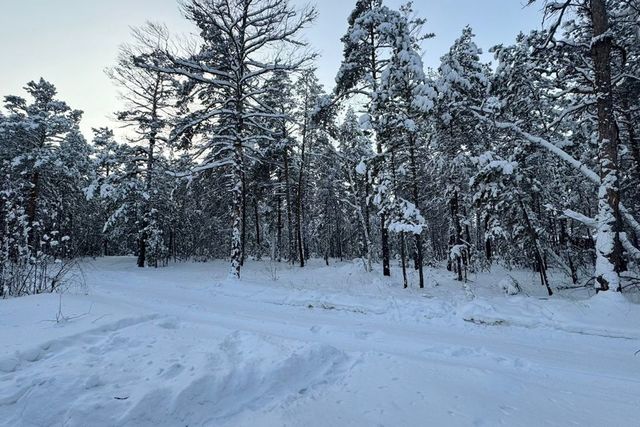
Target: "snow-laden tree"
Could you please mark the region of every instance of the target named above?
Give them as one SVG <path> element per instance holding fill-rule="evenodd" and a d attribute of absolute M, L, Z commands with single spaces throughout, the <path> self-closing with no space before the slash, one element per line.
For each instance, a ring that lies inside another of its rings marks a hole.
<path fill-rule="evenodd" d="M 471 254 L 474 247 L 470 231 L 470 225 L 473 220 L 468 185 L 469 180 L 473 173 L 471 158 L 483 152 L 487 147 L 486 134 L 470 110 L 471 106 L 482 104 L 486 98 L 490 87 L 490 71 L 488 66 L 480 61 L 481 51 L 474 42 L 474 34 L 468 25 L 463 30 L 461 35 L 442 58 L 434 84 L 437 96 L 432 119 L 433 126 L 432 149 L 437 159 L 435 163 L 437 179 L 450 215 L 449 237 L 449 264 L 456 271 L 458 280 L 463 280 L 463 276 L 471 263 Z"/>
<path fill-rule="evenodd" d="M 282 228 L 286 229 L 286 244 L 285 259 L 290 263 L 294 263 L 298 253 L 295 246 L 294 233 L 294 186 L 293 179 L 295 150 L 297 143 L 294 133 L 293 111 L 295 106 L 292 82 L 287 72 L 277 70 L 265 83 L 265 93 L 261 100 L 261 104 L 274 113 L 274 117 L 265 117 L 262 121 L 264 128 L 269 131 L 265 144 L 261 144 L 269 157 L 265 160 L 271 163 L 272 167 L 271 173 L 277 177 L 277 182 L 272 186 L 273 200 L 277 201 L 275 208 L 279 219 L 277 226 L 280 235 Z M 281 253 L 281 244 L 281 236 L 277 240 L 278 244 L 277 253 Z M 283 211 L 286 224 L 281 223 Z"/>
<path fill-rule="evenodd" d="M 326 264 L 329 265 L 329 258 L 336 258 L 343 259 L 352 252 L 351 247 L 352 241 L 346 237 L 353 235 L 353 225 L 347 218 L 345 187 L 341 170 L 341 161 L 335 146 L 335 142 L 327 132 L 322 132 L 317 137 L 309 152 L 310 162 L 309 168 L 313 171 L 314 180 L 310 185 L 309 193 L 313 199 L 313 209 L 308 212 L 310 233 L 309 242 L 315 254 L 324 258 Z"/>
<path fill-rule="evenodd" d="M 539 131 L 529 131 L 521 126 L 517 119 L 505 117 L 488 119 L 486 114 L 479 116 L 500 130 L 505 130 L 556 156 L 569 166 L 574 168 L 599 188 L 592 199 L 597 200 L 597 217 L 592 219 L 571 210 L 564 211 L 568 216 L 595 228 L 595 276 L 598 290 L 620 289 L 620 273 L 625 270 L 625 249 L 627 258 L 638 259 L 638 250 L 629 239 L 623 229 L 623 220 L 626 229 L 636 233 L 640 228 L 633 211 L 621 201 L 619 155 L 620 138 L 616 116 L 616 106 L 619 102 L 616 93 L 616 84 L 628 78 L 635 79 L 633 71 L 622 73 L 618 66 L 621 50 L 612 48 L 616 42 L 625 46 L 628 32 L 620 31 L 619 27 L 626 27 L 625 19 L 620 19 L 613 13 L 614 1 L 594 0 L 575 2 L 555 2 L 547 4 L 546 11 L 553 19 L 546 40 L 530 52 L 532 57 L 539 56 L 541 51 L 549 55 L 556 53 L 558 69 L 549 69 L 549 74 L 558 73 L 551 77 L 562 86 L 542 94 L 550 101 L 562 106 L 562 100 L 566 101 L 563 109 L 554 117 L 543 117 Z M 586 124 L 595 123 L 596 129 L 585 135 L 591 129 L 583 128 L 581 132 L 569 132 L 575 126 L 567 126 L 565 122 L 582 118 Z M 582 162 L 577 154 L 588 152 L 590 141 L 598 141 L 594 151 L 597 163 L 590 158 L 587 162 Z M 565 26 L 563 39 L 556 38 L 556 33 L 568 16 L 572 17 Z M 569 151 L 578 152 L 573 156 Z"/>
<path fill-rule="evenodd" d="M 93 160 L 95 174 L 92 182 L 85 191 L 89 201 L 97 200 L 105 214 L 103 218 L 103 252 L 107 255 L 109 242 L 133 252 L 138 251 L 138 266 L 152 265 L 157 267 L 159 263 L 164 262 L 168 256 L 165 233 L 168 228 L 169 193 L 173 179 L 164 171 L 168 169 L 167 160 L 158 153 L 152 158 L 150 167 L 150 145 L 141 145 L 129 142 L 123 143 L 116 142 L 113 131 L 107 128 L 94 129 L 94 145 L 96 153 Z M 140 247 L 143 238 L 144 247 Z"/>
<path fill-rule="evenodd" d="M 339 154 L 343 168 L 343 173 L 347 186 L 348 197 L 345 201 L 355 212 L 361 228 L 361 251 L 362 257 L 365 262 L 365 271 L 372 272 L 373 252 L 374 248 L 371 235 L 370 204 L 371 189 L 369 177 L 370 171 L 365 161 L 373 156 L 371 140 L 366 136 L 360 126 L 359 122 L 353 109 L 349 108 L 342 123 L 339 128 L 338 138 L 339 146 Z"/>
<path fill-rule="evenodd" d="M 69 239 L 82 234 L 81 221 L 73 217 L 80 205 L 81 191 L 88 178 L 88 147 L 78 128 L 82 112 L 70 108 L 66 103 L 56 98 L 57 92 L 53 84 L 41 79 L 28 83 L 24 88 L 30 100 L 17 96 L 6 96 L 4 107 L 7 114 L 0 116 L 0 159 L 3 169 L 0 209 L 2 230 L 0 236 L 2 247 L 2 281 L 0 285 L 2 296 L 53 291 L 61 284 L 61 276 L 65 270 L 65 261 L 77 255 L 71 251 L 79 246 L 70 246 Z"/>
<path fill-rule="evenodd" d="M 306 209 L 308 180 L 310 175 L 308 154 L 311 147 L 315 143 L 322 133 L 322 129 L 317 126 L 313 119 L 313 115 L 321 101 L 326 96 L 324 90 L 317 77 L 314 69 L 303 70 L 294 85 L 294 90 L 296 109 L 294 115 L 297 130 L 299 151 L 296 199 L 296 236 L 298 256 L 301 268 L 305 266 L 305 259 L 308 255 L 306 240 L 307 236 L 306 229 Z"/>
<path fill-rule="evenodd" d="M 161 199 L 160 187 L 166 174 L 162 164 L 162 152 L 166 150 L 166 144 L 175 104 L 175 83 L 171 76 L 161 72 L 147 69 L 136 65 L 136 59 L 144 55 L 162 57 L 158 46 L 148 53 L 143 32 L 134 32 L 140 43 L 122 46 L 117 65 L 107 71 L 108 75 L 120 89 L 120 96 L 124 103 L 125 110 L 116 113 L 117 119 L 122 122 L 128 134 L 127 139 L 133 150 L 129 161 L 137 164 L 135 179 L 142 182 L 138 185 L 131 186 L 137 193 L 131 193 L 129 203 L 134 203 L 137 217 L 137 263 L 140 268 L 150 261 L 157 266 L 158 259 L 162 258 L 165 247 L 162 243 L 162 229 L 158 216 L 158 210 Z"/>
<path fill-rule="evenodd" d="M 420 211 L 420 197 L 417 159 L 419 147 L 424 144 L 423 138 L 426 128 L 426 118 L 434 106 L 435 93 L 428 81 L 424 71 L 424 67 L 419 51 L 420 38 L 412 27 L 423 22 L 408 20 L 409 8 L 404 15 L 388 23 L 395 26 L 389 36 L 391 51 L 391 57 L 383 69 L 380 84 L 374 94 L 371 114 L 378 117 L 373 123 L 379 137 L 388 142 L 382 153 L 391 172 L 394 193 L 392 202 L 388 207 L 394 211 L 389 217 L 389 227 L 400 233 L 402 262 L 404 268 L 405 237 L 407 233 L 414 237 L 416 266 L 419 273 L 419 287 L 424 288 L 422 235 L 426 225 Z M 407 175 L 407 192 L 402 191 L 404 177 L 398 175 Z M 378 199 L 384 204 L 385 195 L 378 191 Z M 403 172 L 408 168 L 408 173 Z M 388 184 L 381 187 L 387 188 Z"/>
<path fill-rule="evenodd" d="M 487 243 L 510 247 L 502 250 L 503 259 L 506 251 L 510 262 L 521 263 L 527 259 L 536 260 L 534 266 L 539 272 L 548 265 L 563 268 L 576 284 L 579 269 L 592 262 L 584 246 L 591 243 L 582 239 L 586 231 L 582 225 L 561 215 L 565 209 L 589 209 L 593 188 L 581 178 L 579 172 L 569 167 L 559 157 L 541 148 L 536 142 L 520 136 L 494 131 L 486 158 L 492 157 L 493 161 L 506 160 L 515 162 L 520 178 L 508 181 L 514 186 L 501 189 L 505 198 L 513 197 L 508 192 L 519 192 L 533 227 L 528 227 L 520 204 L 504 204 L 514 208 L 513 213 L 500 215 L 492 212 L 496 205 L 484 203 L 479 206 L 489 233 Z M 535 31 L 527 35 L 520 34 L 514 46 L 497 46 L 494 50 L 497 60 L 497 68 L 492 81 L 492 98 L 485 104 L 485 110 L 499 111 L 502 117 L 517 118 L 518 128 L 531 134 L 544 134 L 549 123 L 555 123 L 555 129 L 559 135 L 572 135 L 572 143 L 563 143 L 563 149 L 588 164 L 595 155 L 595 150 L 590 141 L 593 128 L 589 121 L 576 121 L 562 120 L 563 115 L 584 110 L 583 103 L 568 91 L 577 85 L 569 80 L 558 79 L 554 73 L 564 73 L 566 54 L 560 55 L 550 51 L 537 49 L 548 37 L 548 33 Z M 538 244 L 531 244 L 524 248 L 518 247 L 517 240 L 510 239 L 511 244 L 501 236 L 501 231 L 516 228 L 527 232 L 523 239 L 527 241 L 536 240 Z M 576 59 L 569 57 L 568 64 Z M 478 174 L 485 174 L 480 167 Z M 569 92 L 568 96 L 558 95 Z"/>
<path fill-rule="evenodd" d="M 199 172 L 214 168 L 225 167 L 228 171 L 232 203 L 231 214 L 231 276 L 239 278 L 242 259 L 243 180 L 246 172 L 246 152 L 254 149 L 258 142 L 271 137 L 261 123 L 265 117 L 279 117 L 279 113 L 259 102 L 259 98 L 267 89 L 263 83 L 275 72 L 291 73 L 301 68 L 312 58 L 299 38 L 300 33 L 317 15 L 313 8 L 298 12 L 285 0 L 191 0 L 183 4 L 184 15 L 200 30 L 198 46 L 188 52 L 177 52 L 165 47 L 160 55 L 148 55 L 138 58 L 137 63 L 147 69 L 178 76 L 185 80 L 184 92 L 194 106 L 177 128 L 174 137 L 200 133 L 195 153 L 199 155 L 200 163 L 192 172 Z M 156 28 L 155 34 L 148 37 L 149 41 L 165 36 Z"/>
<path fill-rule="evenodd" d="M 342 37 L 343 49 L 343 60 L 336 78 L 335 96 L 339 98 L 349 97 L 356 94 L 364 97 L 366 105 L 372 105 L 372 101 L 379 87 L 382 71 L 389 59 L 390 42 L 393 34 L 389 34 L 388 24 L 402 18 L 399 12 L 394 11 L 383 5 L 381 0 L 358 0 L 348 20 L 349 26 L 347 33 Z M 385 211 L 380 211 L 380 218 L 381 254 L 384 276 L 390 276 L 390 255 L 389 238 Z M 372 170 L 371 176 L 376 182 L 375 186 L 381 183 L 382 165 L 378 164 Z M 375 145 L 377 154 L 382 154 L 384 142 L 380 136 L 374 133 L 372 137 Z M 379 118 L 369 109 L 370 126 L 368 130 L 375 130 L 375 124 Z"/>
<path fill-rule="evenodd" d="M 342 39 L 344 47 L 344 58 L 336 79 L 335 99 L 339 100 L 357 95 L 364 100 L 366 108 L 363 125 L 370 134 L 376 148 L 376 156 L 370 159 L 372 184 L 377 194 L 375 200 L 381 201 L 379 213 L 383 275 L 390 275 L 390 256 L 389 233 L 391 200 L 396 198 L 389 193 L 395 190 L 393 165 L 389 156 L 393 151 L 390 136 L 398 127 L 399 117 L 389 118 L 387 109 L 404 109 L 403 114 L 407 117 L 406 126 L 402 120 L 404 132 L 412 128 L 407 135 L 411 145 L 416 143 L 416 125 L 411 117 L 418 111 L 425 111 L 431 101 L 427 88 L 420 80 L 424 80 L 424 72 L 419 53 L 419 28 L 425 21 L 411 18 L 412 11 L 410 4 L 397 11 L 384 6 L 381 1 L 358 1 L 349 19 L 349 30 Z M 401 233 L 401 252 L 404 252 L 404 234 Z M 396 101 L 403 97 L 404 108 Z M 421 240 L 418 235 L 416 241 L 421 249 Z M 415 191 L 410 199 L 418 199 Z M 419 284 L 423 284 L 422 273 Z M 392 220 L 397 222 L 397 216 Z"/>

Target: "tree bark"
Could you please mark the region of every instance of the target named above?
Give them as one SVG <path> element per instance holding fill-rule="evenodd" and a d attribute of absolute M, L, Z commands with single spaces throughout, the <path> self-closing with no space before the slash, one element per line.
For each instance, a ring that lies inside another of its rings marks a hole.
<path fill-rule="evenodd" d="M 462 244 L 462 229 L 459 218 L 459 209 L 458 190 L 456 189 L 450 201 L 451 213 L 451 220 L 452 220 L 454 236 L 453 237 L 453 244 L 459 248 Z M 456 252 L 455 258 L 455 262 L 457 273 L 457 281 L 463 281 L 462 268 L 462 259 L 464 255 L 458 255 Z"/>
<path fill-rule="evenodd" d="M 297 204 L 296 215 L 296 236 L 298 255 L 301 268 L 305 266 L 305 262 L 302 227 L 303 209 L 304 181 L 305 154 L 307 135 L 307 130 L 306 117 L 303 129 L 302 136 L 301 152 L 300 167 L 298 179 L 296 203 Z"/>
<path fill-rule="evenodd" d="M 157 131 L 155 127 L 158 119 L 158 103 L 162 78 L 159 72 L 156 76 L 155 82 L 151 96 L 152 103 L 151 108 L 151 114 L 152 130 L 149 136 L 148 142 L 147 163 L 147 173 L 145 183 L 145 190 L 150 198 L 153 184 L 154 160 L 154 152 L 157 136 Z M 139 268 L 144 268 L 146 261 L 147 247 L 147 237 L 148 217 L 151 213 L 150 200 L 143 200 L 142 217 L 140 232 L 137 264 Z"/>
<path fill-rule="evenodd" d="M 598 194 L 598 213 L 596 245 L 596 290 L 601 291 L 606 291 L 610 289 L 617 291 L 621 289 L 619 273 L 625 269 L 620 233 L 622 226 L 619 206 L 620 201 L 618 152 L 618 144 L 619 138 L 617 124 L 615 120 L 611 76 L 611 58 L 612 40 L 609 31 L 608 13 L 605 0 L 590 0 L 590 9 L 593 28 L 593 36 L 591 53 L 595 69 L 595 88 L 597 103 L 599 142 L 598 146 L 601 182 Z"/>
<path fill-rule="evenodd" d="M 403 279 L 403 288 L 408 288 L 408 282 L 406 264 L 406 256 L 405 233 L 401 231 L 400 235 L 401 257 L 401 264 Z"/>
<path fill-rule="evenodd" d="M 240 274 L 242 253 L 241 242 L 242 203 L 242 184 L 243 156 L 241 143 L 237 142 L 234 145 L 234 152 L 232 194 L 232 225 L 231 254 L 230 277 L 240 279 Z"/>
<path fill-rule="evenodd" d="M 280 193 L 276 197 L 277 201 L 276 206 L 276 213 L 277 219 L 276 228 L 275 257 L 277 262 L 281 262 L 282 242 L 282 209 L 281 207 L 282 203 L 282 199 Z M 279 193 L 279 191 L 281 190 L 277 189 L 275 190 Z"/>
<path fill-rule="evenodd" d="M 417 167 L 415 155 L 415 135 L 412 134 L 410 138 L 410 157 L 412 176 L 412 183 L 413 203 L 419 211 L 419 195 L 418 186 Z M 416 264 L 419 275 L 419 287 L 424 288 L 423 260 L 422 239 L 422 234 L 415 234 L 416 256 Z"/>
<path fill-rule="evenodd" d="M 290 264 L 295 262 L 295 257 L 293 237 L 293 229 L 292 208 L 290 182 L 288 148 L 285 147 L 283 155 L 284 169 L 284 177 L 286 206 L 287 222 L 287 260 Z"/>
<path fill-rule="evenodd" d="M 367 217 L 362 206 L 360 198 L 356 189 L 356 185 L 351 164 L 347 164 L 347 175 L 350 185 L 353 190 L 353 197 L 357 212 L 359 218 L 363 229 L 363 250 L 366 257 L 365 265 L 365 269 L 368 273 L 372 271 L 372 253 L 371 255 L 372 246 L 368 224 Z"/>
<path fill-rule="evenodd" d="M 28 238 L 28 244 L 32 251 L 37 251 L 37 239 L 35 227 L 37 212 L 39 189 L 40 181 L 39 176 L 39 172 L 35 171 L 31 178 L 28 202 L 27 207 L 27 218 L 29 227 Z"/>

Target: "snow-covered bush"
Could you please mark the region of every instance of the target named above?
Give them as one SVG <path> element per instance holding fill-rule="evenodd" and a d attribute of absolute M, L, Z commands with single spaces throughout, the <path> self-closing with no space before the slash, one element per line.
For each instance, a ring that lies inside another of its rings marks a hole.
<path fill-rule="evenodd" d="M 522 289 L 517 281 L 513 278 L 509 276 L 503 279 L 498 283 L 498 287 L 507 295 L 516 295 L 522 292 Z"/>

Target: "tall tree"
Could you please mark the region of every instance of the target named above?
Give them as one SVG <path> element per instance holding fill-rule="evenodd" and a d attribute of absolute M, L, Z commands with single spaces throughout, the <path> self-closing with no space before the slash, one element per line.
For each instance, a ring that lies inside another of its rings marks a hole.
<path fill-rule="evenodd" d="M 324 94 L 322 86 L 319 82 L 314 69 L 309 69 L 303 71 L 300 77 L 295 84 L 295 92 L 298 106 L 296 114 L 295 120 L 298 125 L 298 131 L 300 140 L 299 145 L 300 149 L 299 154 L 299 170 L 297 180 L 296 205 L 296 236 L 298 256 L 301 268 L 305 265 L 305 189 L 307 185 L 307 170 L 309 162 L 308 155 L 311 146 L 318 138 L 319 130 L 313 120 L 313 115 Z"/>
<path fill-rule="evenodd" d="M 143 42 L 138 45 L 122 45 L 118 65 L 107 71 L 108 75 L 121 89 L 121 97 L 127 109 L 116 114 L 118 119 L 125 124 L 125 128 L 131 130 L 132 136 L 128 141 L 135 146 L 136 161 L 140 163 L 137 178 L 143 181 L 140 190 L 137 205 L 139 213 L 137 238 L 138 242 L 137 267 L 144 267 L 147 261 L 147 253 L 152 251 L 157 252 L 157 248 L 150 248 L 150 241 L 158 242 L 157 237 L 162 232 L 158 228 L 156 215 L 157 209 L 159 184 L 157 176 L 165 173 L 158 170 L 157 157 L 163 148 L 162 143 L 167 141 L 167 129 L 171 122 L 172 108 L 174 104 L 174 82 L 170 75 L 140 67 L 135 64 L 135 59 L 141 55 L 162 56 L 158 46 L 151 52 L 145 52 L 144 37 L 137 33 Z M 159 253 L 153 253 L 152 257 L 156 264 Z"/>
<path fill-rule="evenodd" d="M 268 137 L 260 121 L 264 117 L 278 117 L 279 113 L 261 104 L 258 98 L 266 89 L 263 84 L 274 72 L 290 73 L 303 67 L 313 56 L 304 50 L 305 44 L 297 39 L 302 29 L 315 19 L 316 13 L 312 8 L 297 13 L 286 0 L 190 0 L 183 5 L 184 15 L 200 29 L 201 44 L 197 50 L 188 54 L 178 53 L 165 49 L 161 58 L 148 55 L 137 62 L 148 69 L 186 77 L 190 86 L 189 96 L 202 107 L 188 115 L 176 133 L 181 134 L 204 130 L 204 144 L 197 149 L 204 157 L 197 171 L 226 166 L 229 170 L 229 186 L 232 196 L 231 223 L 231 259 L 230 276 L 239 278 L 242 259 L 242 248 L 241 244 L 246 150 L 252 150 L 259 141 Z M 274 57 L 268 58 L 274 52 L 281 52 Z"/>
<path fill-rule="evenodd" d="M 609 22 L 609 14 L 605 0 L 590 0 L 590 11 L 593 33 L 591 53 L 595 71 L 595 95 L 597 103 L 600 178 L 601 182 L 598 192 L 598 218 L 596 242 L 596 280 L 600 291 L 612 290 L 620 291 L 621 284 L 619 273 L 625 270 L 620 233 L 622 231 L 620 209 L 620 178 L 618 156 L 618 145 L 619 141 L 618 128 L 614 114 L 611 57 L 613 42 Z"/>
<path fill-rule="evenodd" d="M 70 245 L 69 238 L 81 236 L 82 218 L 74 218 L 72 209 L 80 205 L 81 190 L 88 178 L 88 147 L 78 128 L 82 113 L 69 107 L 65 102 L 56 98 L 58 90 L 49 82 L 42 80 L 29 82 L 24 88 L 31 100 L 16 96 L 6 96 L 4 105 L 7 115 L 0 115 L 0 160 L 3 170 L 0 204 L 0 242 L 2 246 L 2 280 L 0 293 L 4 296 L 55 291 L 61 282 L 60 274 L 64 271 L 64 261 L 77 255 L 71 251 L 80 247 L 77 243 Z M 53 264 L 56 259 L 61 262 Z"/>
<path fill-rule="evenodd" d="M 384 31 L 384 25 L 394 18 L 398 18 L 399 14 L 382 5 L 382 0 L 358 0 L 348 20 L 349 26 L 347 33 L 343 36 L 342 41 L 344 46 L 343 61 L 337 76 L 335 92 L 336 96 L 343 97 L 355 94 L 361 94 L 366 97 L 369 106 L 378 89 L 383 68 L 388 63 L 389 51 L 389 41 Z M 380 215 L 380 228 L 383 275 L 391 276 L 389 239 L 386 214 L 381 210 Z M 382 154 L 384 142 L 379 134 L 374 136 L 377 154 Z M 380 184 L 381 165 L 377 165 L 372 175 Z M 376 123 L 379 118 L 375 115 L 370 115 L 372 124 Z"/>

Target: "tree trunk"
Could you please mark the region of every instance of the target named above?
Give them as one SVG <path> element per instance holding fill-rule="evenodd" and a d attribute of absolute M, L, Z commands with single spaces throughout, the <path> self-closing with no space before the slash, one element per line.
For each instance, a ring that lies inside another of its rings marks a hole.
<path fill-rule="evenodd" d="M 40 182 L 39 181 L 39 172 L 35 171 L 33 174 L 30 182 L 31 186 L 29 193 L 27 208 L 27 217 L 29 229 L 28 236 L 28 244 L 32 251 L 37 252 L 37 244 L 36 246 L 37 239 L 35 227 L 35 223 L 37 214 L 37 208 Z"/>
<path fill-rule="evenodd" d="M 299 193 L 298 198 L 298 204 L 297 202 L 298 207 L 296 211 L 296 236 L 298 256 L 301 269 L 305 266 L 305 260 L 303 247 L 302 219 L 302 215 L 301 210 L 303 209 L 301 200 L 300 202 L 301 195 Z"/>
<path fill-rule="evenodd" d="M 492 243 L 491 239 L 488 235 L 487 231 L 489 226 L 490 216 L 486 215 L 484 220 L 483 231 L 484 231 L 485 255 L 487 261 L 491 262 L 493 257 Z"/>
<path fill-rule="evenodd" d="M 231 250 L 231 256 L 230 277 L 240 279 L 241 260 L 242 256 L 241 237 L 242 207 L 242 186 L 243 162 L 242 145 L 238 141 L 234 146 L 233 180 L 232 195 L 232 227 Z"/>
<path fill-rule="evenodd" d="M 293 237 L 293 229 L 292 208 L 289 169 L 289 163 L 288 148 L 285 147 L 283 155 L 284 169 L 284 177 L 287 218 L 287 251 L 288 249 L 287 260 L 290 264 L 295 262 L 295 257 Z"/>
<path fill-rule="evenodd" d="M 341 215 L 340 215 L 338 203 L 334 203 L 333 209 L 334 213 L 335 221 L 335 235 L 336 249 L 335 256 L 341 260 L 339 261 L 343 261 L 342 235 L 341 219 Z"/>
<path fill-rule="evenodd" d="M 410 140 L 410 158 L 412 174 L 412 181 L 413 203 L 419 211 L 419 193 L 418 189 L 417 166 L 415 156 L 415 135 L 412 134 Z M 416 264 L 419 274 L 419 287 L 424 288 L 423 260 L 422 243 L 422 234 L 415 234 L 416 256 Z"/>
<path fill-rule="evenodd" d="M 567 259 L 567 265 L 569 268 L 572 281 L 573 284 L 577 284 L 578 280 L 577 271 L 575 264 L 571 255 L 571 250 L 569 246 L 569 237 L 567 233 L 566 226 L 566 219 L 560 219 L 560 228 L 559 243 Z"/>
<path fill-rule="evenodd" d="M 542 285 L 545 286 L 549 296 L 552 296 L 553 294 L 548 281 L 546 264 L 538 240 L 537 233 L 530 220 L 529 215 L 523 202 L 520 199 L 519 203 L 523 214 L 523 218 L 525 222 L 525 225 L 532 241 L 534 255 Z"/>
<path fill-rule="evenodd" d="M 276 247 L 275 249 L 276 261 L 281 262 L 282 243 L 282 207 L 281 209 L 282 201 L 282 197 L 278 194 L 276 198 L 277 199 L 276 208 L 277 212 L 276 214 L 277 218 L 276 231 Z M 278 193 L 279 193 L 279 189 L 277 189 Z"/>
<path fill-rule="evenodd" d="M 246 182 L 245 175 L 243 172 L 242 177 L 242 210 L 241 241 L 241 252 L 240 265 L 244 267 L 246 240 L 247 205 L 246 198 Z"/>
<path fill-rule="evenodd" d="M 592 54 L 595 70 L 595 87 L 597 102 L 599 141 L 598 147 L 599 155 L 601 183 L 598 194 L 598 215 L 596 241 L 596 290 L 601 291 L 611 290 L 620 291 L 621 287 L 619 273 L 625 269 L 622 246 L 620 239 L 621 227 L 618 152 L 618 130 L 614 115 L 613 98 L 611 76 L 611 58 L 612 40 L 609 31 L 608 15 L 605 0 L 590 0 L 590 7 L 593 29 Z"/>
<path fill-rule="evenodd" d="M 261 240 L 260 221 L 257 198 L 254 198 L 254 218 L 255 226 L 256 240 L 256 244 L 258 248 L 257 254 L 259 255 L 260 251 Z"/>
<path fill-rule="evenodd" d="M 462 228 L 459 219 L 459 211 L 458 190 L 456 189 L 450 201 L 451 215 L 452 225 L 453 223 L 452 231 L 454 232 L 453 241 L 454 247 L 459 248 L 462 244 Z M 462 270 L 462 256 L 458 254 L 458 252 L 456 249 L 455 262 L 457 273 L 457 281 L 463 281 Z"/>
<path fill-rule="evenodd" d="M 240 278 L 242 259 L 242 232 L 241 227 L 243 211 L 243 192 L 244 166 L 243 137 L 245 132 L 244 115 L 245 89 L 244 69 L 241 65 L 236 74 L 234 84 L 235 124 L 235 132 L 233 144 L 232 199 L 232 225 L 231 248 L 231 262 L 229 276 L 236 279 Z M 243 13 L 239 25 L 239 35 L 236 46 L 240 47 L 236 53 L 236 64 L 245 64 L 245 32 L 247 23 L 249 2 L 244 2 L 243 7 Z"/>
<path fill-rule="evenodd" d="M 390 258 L 389 239 L 388 230 L 386 226 L 386 217 L 385 213 L 380 215 L 382 240 L 381 244 L 383 266 L 383 276 L 391 276 L 390 265 Z"/>
<path fill-rule="evenodd" d="M 405 237 L 405 233 L 401 231 L 400 235 L 401 257 L 401 263 L 403 279 L 403 288 L 408 288 L 408 282 L 406 264 L 406 256 Z"/>
<path fill-rule="evenodd" d="M 144 233 L 142 233 L 142 234 L 138 240 L 138 250 L 137 265 L 140 269 L 145 267 L 146 253 L 146 241 L 145 243 L 146 238 Z"/>
<path fill-rule="evenodd" d="M 386 215 L 383 213 L 380 214 L 381 238 L 381 245 L 383 269 L 383 276 L 391 276 L 390 265 L 390 254 L 388 230 L 386 224 Z M 376 29 L 372 24 L 369 28 L 369 33 L 371 49 L 370 64 L 372 76 L 373 92 L 376 93 L 378 81 L 378 64 L 376 40 Z M 382 154 L 382 144 L 380 140 L 378 140 L 376 146 L 377 154 Z M 374 116 L 374 121 L 378 121 L 377 120 Z M 380 171 L 376 171 L 376 175 Z"/>
<path fill-rule="evenodd" d="M 162 78 L 159 72 L 156 76 L 154 88 L 152 93 L 151 120 L 152 126 L 148 141 L 147 166 L 145 184 L 145 191 L 150 196 L 152 192 L 154 167 L 154 153 L 157 136 L 157 131 L 155 125 L 158 119 L 157 113 L 158 109 L 159 94 Z M 138 254 L 137 264 L 139 268 L 144 268 L 146 262 L 147 248 L 147 237 L 148 218 L 151 214 L 152 208 L 150 200 L 143 200 L 142 213 L 142 218 L 140 230 Z"/>
<path fill-rule="evenodd" d="M 305 154 L 307 132 L 306 119 L 303 131 L 301 149 L 300 169 L 298 179 L 296 203 L 297 204 L 296 215 L 296 236 L 298 255 L 301 269 L 305 264 L 304 249 L 302 228 L 303 208 L 304 182 Z"/>
<path fill-rule="evenodd" d="M 352 165 L 348 163 L 347 168 L 348 170 L 347 175 L 350 185 L 353 190 L 353 197 L 357 212 L 363 231 L 363 239 L 364 243 L 363 248 L 366 258 L 365 265 L 365 269 L 368 273 L 372 271 L 372 253 L 371 255 L 372 246 L 367 219 L 359 197 L 356 188 L 355 180 L 353 174 Z"/>

